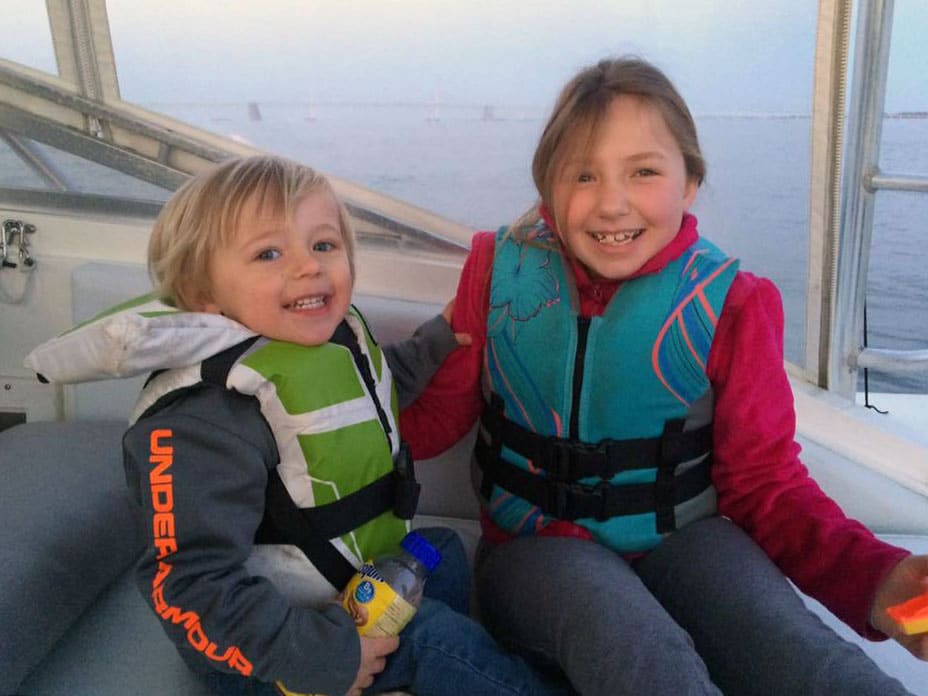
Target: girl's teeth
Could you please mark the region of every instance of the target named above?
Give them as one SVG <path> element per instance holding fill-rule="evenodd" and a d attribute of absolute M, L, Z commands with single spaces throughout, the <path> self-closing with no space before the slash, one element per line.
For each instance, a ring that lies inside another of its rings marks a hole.
<path fill-rule="evenodd" d="M 306 309 L 311 309 L 321 307 L 325 304 L 325 298 L 320 296 L 321 297 L 307 298 L 301 299 L 293 303 L 292 307 L 297 310 Z"/>
<path fill-rule="evenodd" d="M 630 230 L 612 234 L 606 234 L 593 232 L 591 234 L 598 242 L 606 244 L 618 244 L 626 242 L 635 238 L 640 234 L 641 230 Z"/>

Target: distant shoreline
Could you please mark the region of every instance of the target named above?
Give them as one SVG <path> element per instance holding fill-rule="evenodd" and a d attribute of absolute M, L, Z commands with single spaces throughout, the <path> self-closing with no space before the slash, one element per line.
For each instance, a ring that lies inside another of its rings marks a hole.
<path fill-rule="evenodd" d="M 905 112 L 900 112 L 889 114 L 884 114 L 884 118 L 899 119 L 924 119 L 928 118 L 928 112 L 924 111 L 909 111 Z"/>
<path fill-rule="evenodd" d="M 164 102 L 139 104 L 145 108 L 168 112 L 173 108 L 218 109 L 241 109 L 252 116 L 252 120 L 261 120 L 254 116 L 262 109 L 301 109 L 314 118 L 318 109 L 423 109 L 434 116 L 444 112 L 472 112 L 483 120 L 542 120 L 545 109 L 501 104 L 473 104 L 434 102 L 314 102 L 264 101 L 258 100 L 237 102 L 206 102 L 194 103 L 186 102 L 168 103 Z M 812 118 L 810 113 L 736 111 L 732 112 L 712 112 L 694 113 L 694 117 L 702 119 L 752 119 L 775 120 L 798 120 Z M 884 112 L 884 119 L 928 119 L 928 111 Z"/>

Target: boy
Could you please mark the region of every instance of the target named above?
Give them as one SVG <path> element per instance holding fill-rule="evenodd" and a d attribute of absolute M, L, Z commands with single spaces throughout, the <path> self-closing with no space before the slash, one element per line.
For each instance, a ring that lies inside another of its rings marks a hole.
<path fill-rule="evenodd" d="M 425 345 L 381 352 L 350 300 L 354 276 L 352 236 L 346 213 L 326 180 L 305 166 L 269 156 L 230 160 L 186 183 L 167 203 L 153 228 L 148 264 L 160 295 L 182 310 L 226 317 L 256 334 L 242 341 L 240 334 L 197 365 L 156 372 L 146 385 L 124 443 L 127 482 L 152 531 L 137 571 L 137 583 L 185 660 L 218 693 L 278 694 L 275 683 L 292 691 L 335 694 L 408 688 L 418 694 L 552 694 L 519 659 L 501 653 L 486 632 L 466 615 L 469 589 L 466 562 L 459 540 L 447 530 L 428 530 L 445 558 L 428 583 L 421 609 L 399 638 L 359 638 L 350 615 L 330 600 L 359 563 L 393 548 L 409 528 L 417 489 L 397 431 L 397 403 L 387 362 L 404 360 L 402 374 L 419 377 L 420 385 L 397 385 L 414 393 L 456 344 L 448 324 L 437 318 L 417 332 Z M 313 594 L 311 578 L 320 574 L 329 582 Z"/>

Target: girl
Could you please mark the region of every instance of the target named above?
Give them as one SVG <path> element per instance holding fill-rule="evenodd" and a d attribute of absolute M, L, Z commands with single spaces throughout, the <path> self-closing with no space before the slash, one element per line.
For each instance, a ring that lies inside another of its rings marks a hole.
<path fill-rule="evenodd" d="M 928 655 L 928 636 L 899 636 L 883 610 L 924 590 L 928 560 L 884 543 L 840 510 L 817 486 L 799 460 L 791 392 L 783 364 L 781 299 L 772 282 L 737 269 L 738 263 L 698 235 L 696 219 L 687 212 L 706 173 L 693 120 L 679 93 L 661 72 L 643 60 L 607 60 L 582 71 L 565 86 L 543 133 L 532 166 L 540 201 L 508 230 L 476 235 L 459 284 L 453 328 L 473 335 L 473 349 L 453 354 L 401 421 L 418 459 L 436 455 L 482 420 L 475 453 L 480 467 L 483 537 L 476 573 L 481 613 L 496 638 L 545 667 L 561 670 L 581 694 L 906 694 L 856 647 L 842 640 L 805 608 L 786 576 L 860 633 L 875 640 L 892 636 L 924 660 Z"/>

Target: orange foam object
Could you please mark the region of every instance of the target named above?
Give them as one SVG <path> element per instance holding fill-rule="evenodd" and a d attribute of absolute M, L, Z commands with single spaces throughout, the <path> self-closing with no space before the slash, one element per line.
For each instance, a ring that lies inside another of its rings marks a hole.
<path fill-rule="evenodd" d="M 922 595 L 916 597 L 905 602 L 888 608 L 887 613 L 907 635 L 928 632 L 928 591 Z"/>

